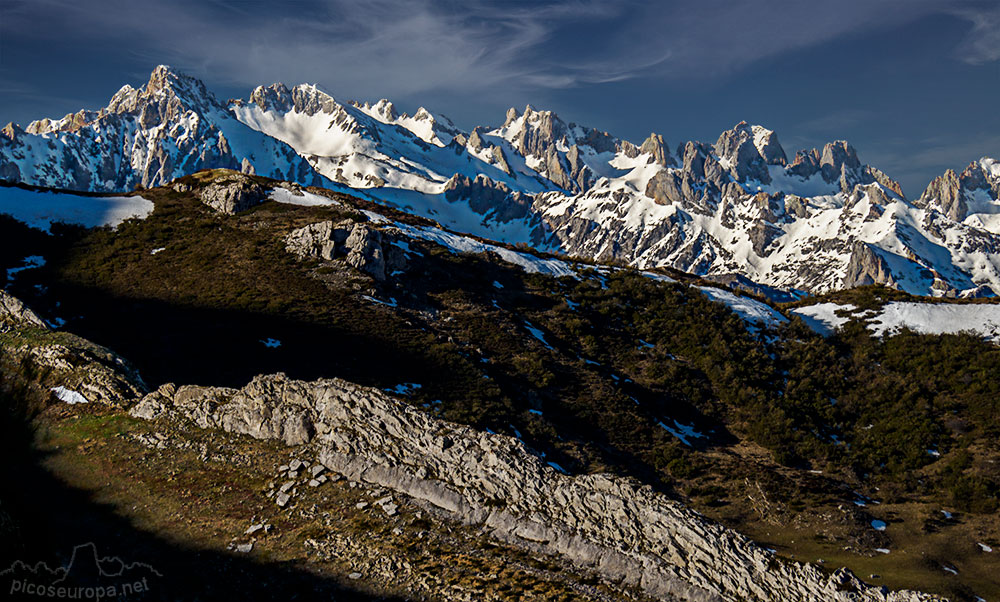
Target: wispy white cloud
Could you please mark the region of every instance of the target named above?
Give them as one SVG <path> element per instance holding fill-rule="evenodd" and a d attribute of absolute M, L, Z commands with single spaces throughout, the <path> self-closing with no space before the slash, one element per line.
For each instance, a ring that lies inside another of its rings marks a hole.
<path fill-rule="evenodd" d="M 967 20 L 973 25 L 969 34 L 956 51 L 957 56 L 962 60 L 971 64 L 983 64 L 1000 60 L 1000 6 L 995 6 L 991 8 L 965 9 L 955 11 L 957 15 Z"/>
<path fill-rule="evenodd" d="M 470 0 L 466 2 L 422 0 L 322 0 L 275 3 L 252 0 L 175 1 L 103 0 L 95 4 L 63 0 L 8 1 L 0 31 L 37 36 L 120 39 L 124 47 L 155 62 L 170 62 L 219 82 L 251 85 L 283 79 L 291 83 L 310 80 L 353 95 L 411 95 L 427 90 L 566 88 L 648 76 L 719 77 L 763 58 L 791 52 L 859 32 L 899 25 L 943 10 L 957 11 L 974 24 L 962 51 L 963 59 L 973 62 L 996 60 L 1000 53 L 1000 11 L 968 12 L 959 0 L 851 0 L 822 4 L 797 0 L 665 2 L 557 0 L 544 2 Z"/>

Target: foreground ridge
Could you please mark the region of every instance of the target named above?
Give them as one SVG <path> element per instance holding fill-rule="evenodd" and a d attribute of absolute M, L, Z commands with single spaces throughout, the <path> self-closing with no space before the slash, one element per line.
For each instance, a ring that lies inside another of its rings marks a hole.
<path fill-rule="evenodd" d="M 812 565 L 778 561 L 773 555 L 739 534 L 707 521 L 696 513 L 633 480 L 605 474 L 570 476 L 534 455 L 515 438 L 480 431 L 431 417 L 377 390 L 333 378 L 304 383 L 278 374 L 258 376 L 242 389 L 165 385 L 142 399 L 129 412 L 146 420 L 183 419 L 203 428 L 217 428 L 262 439 L 278 439 L 291 446 L 308 446 L 325 468 L 350 479 L 386 487 L 406 495 L 442 517 L 485 528 L 496 539 L 538 552 L 560 555 L 573 562 L 665 600 L 718 601 L 739 599 L 916 601 L 942 598 L 909 591 L 892 592 L 866 585 L 843 568 L 829 575 Z"/>

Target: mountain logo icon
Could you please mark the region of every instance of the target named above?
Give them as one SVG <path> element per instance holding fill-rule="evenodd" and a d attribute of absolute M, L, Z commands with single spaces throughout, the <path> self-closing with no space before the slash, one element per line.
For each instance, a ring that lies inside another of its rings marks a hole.
<path fill-rule="evenodd" d="M 95 544 L 91 542 L 75 546 L 68 564 L 53 569 L 44 562 L 29 564 L 19 560 L 0 573 L 0 587 L 13 599 L 66 599 L 98 601 L 108 599 L 119 600 L 138 599 L 148 593 L 162 574 L 148 564 L 136 562 L 128 563 L 117 557 L 101 557 Z"/>

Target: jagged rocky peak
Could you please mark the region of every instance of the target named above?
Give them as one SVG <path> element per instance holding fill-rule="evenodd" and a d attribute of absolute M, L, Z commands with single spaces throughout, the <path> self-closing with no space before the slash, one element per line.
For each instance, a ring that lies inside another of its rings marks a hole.
<path fill-rule="evenodd" d="M 669 146 L 661 134 L 651 133 L 642 144 L 639 148 L 639 152 L 645 154 L 650 154 L 649 162 L 658 164 L 665 167 L 676 165 L 676 162 L 670 151 Z"/>
<path fill-rule="evenodd" d="M 512 141 L 518 149 L 524 156 L 533 155 L 539 157 L 544 157 L 548 149 L 561 139 L 565 139 L 568 129 L 566 124 L 554 113 L 550 111 L 536 111 L 528 104 L 521 118 L 523 122 L 521 127 Z"/>
<path fill-rule="evenodd" d="M 831 183 L 837 181 L 845 170 L 856 170 L 860 168 L 861 164 L 856 151 L 848 142 L 841 140 L 826 143 L 822 149 L 799 150 L 788 168 L 788 172 L 806 179 L 821 172 L 824 180 Z"/>
<path fill-rule="evenodd" d="M 20 135 L 25 133 L 25 130 L 18 125 L 12 122 L 8 122 L 0 131 L 0 137 L 1 137 L 9 141 L 13 141 L 19 137 Z"/>
<path fill-rule="evenodd" d="M 414 120 L 423 121 L 428 120 L 435 121 L 434 116 L 425 108 L 421 106 L 417 110 L 414 114 L 413 117 Z"/>
<path fill-rule="evenodd" d="M 768 165 L 786 166 L 787 162 L 786 154 L 779 141 L 776 133 L 759 125 L 755 125 L 751 128 L 754 138 L 754 144 L 760 154 Z"/>
<path fill-rule="evenodd" d="M 849 143 L 843 140 L 830 142 L 825 145 L 819 159 L 819 166 L 823 174 L 824 179 L 829 182 L 834 181 L 840 177 L 845 168 L 852 169 L 857 169 L 862 167 L 856 151 Z"/>
<path fill-rule="evenodd" d="M 259 86 L 252 91 L 249 98 L 249 102 L 258 106 L 265 111 L 272 110 L 281 111 L 288 110 L 292 103 L 291 92 L 283 83 L 276 83 L 269 86 Z M 242 104 L 242 101 L 236 101 L 237 104 Z"/>
<path fill-rule="evenodd" d="M 292 111 L 309 115 L 314 115 L 321 112 L 326 113 L 334 113 L 342 110 L 341 105 L 337 103 L 333 97 L 315 85 L 309 84 L 300 84 L 290 89 L 280 82 L 266 87 L 260 86 L 251 93 L 250 102 L 257 105 L 264 111 L 272 110 L 278 112 L 284 113 Z M 237 100 L 236 105 L 243 104 Z"/>
<path fill-rule="evenodd" d="M 100 116 L 100 111 L 82 110 L 75 113 L 70 113 L 58 120 L 52 120 L 45 118 L 31 122 L 25 129 L 26 133 L 37 134 L 42 134 L 54 132 L 74 132 L 92 122 Z"/>
<path fill-rule="evenodd" d="M 963 221 L 969 214 L 969 204 L 978 191 L 982 191 L 982 195 L 991 200 L 1000 200 L 1000 162 L 984 156 L 981 160 L 972 162 L 959 174 L 950 169 L 932 181 L 915 204 L 920 207 L 935 208 L 952 220 Z"/>
<path fill-rule="evenodd" d="M 451 202 L 462 200 L 469 202 L 471 208 L 476 212 L 482 214 L 493 212 L 498 221 L 505 222 L 526 217 L 531 205 L 531 198 L 518 191 L 513 191 L 503 183 L 495 181 L 482 174 L 478 174 L 474 179 L 456 173 L 445 185 L 444 192 L 447 199 Z"/>
<path fill-rule="evenodd" d="M 710 156 L 711 151 L 711 147 L 705 143 L 694 141 L 689 141 L 679 145 L 677 153 L 682 161 L 682 166 L 684 171 L 689 172 L 698 177 L 704 177 L 705 173 L 704 167 L 706 159 Z"/>
<path fill-rule="evenodd" d="M 507 110 L 506 117 L 503 127 L 508 127 L 513 123 L 521 116 L 515 107 L 512 107 Z"/>
<path fill-rule="evenodd" d="M 145 87 L 146 94 L 156 94 L 161 92 L 172 92 L 176 94 L 193 93 L 199 96 L 209 96 L 210 94 L 204 84 L 200 80 L 173 70 L 170 66 L 161 64 L 154 68 Z"/>
<path fill-rule="evenodd" d="M 901 200 L 906 198 L 899 183 L 880 170 L 869 165 L 865 167 L 865 171 L 870 174 L 874 181 L 896 194 Z"/>
<path fill-rule="evenodd" d="M 105 110 L 101 111 L 101 116 L 109 113 L 137 115 L 141 126 L 145 128 L 151 127 L 160 122 L 174 119 L 188 111 L 204 114 L 214 109 L 225 111 L 225 108 L 205 86 L 200 80 L 178 72 L 165 65 L 159 65 L 152 72 L 146 85 L 137 90 L 126 85 L 117 92 Z"/>
<path fill-rule="evenodd" d="M 757 135 L 752 126 L 742 121 L 733 128 L 722 133 L 714 146 L 714 150 L 720 161 L 733 175 L 736 180 L 743 182 L 753 180 L 763 183 L 770 183 L 771 179 L 767 167 L 767 161 L 758 148 L 756 143 Z M 772 156 L 778 155 L 773 146 L 777 143 L 773 133 L 761 128 L 761 139 L 767 138 L 770 145 L 769 152 Z M 781 157 L 785 155 L 779 144 L 777 148 Z M 770 133 L 770 137 L 763 133 Z"/>
<path fill-rule="evenodd" d="M 381 99 L 374 105 L 368 107 L 366 102 L 366 108 L 370 108 L 371 111 L 379 115 L 389 122 L 394 121 L 400 117 L 399 113 L 397 112 L 393 103 L 387 99 Z"/>

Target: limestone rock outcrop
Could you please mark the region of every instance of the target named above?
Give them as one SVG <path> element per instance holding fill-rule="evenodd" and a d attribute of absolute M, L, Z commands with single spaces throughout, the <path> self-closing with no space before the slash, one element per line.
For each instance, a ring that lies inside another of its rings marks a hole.
<path fill-rule="evenodd" d="M 252 178 L 234 170 L 222 178 L 214 181 L 197 193 L 202 202 L 220 213 L 231 215 L 247 210 L 267 200 L 267 191 Z"/>
<path fill-rule="evenodd" d="M 361 223 L 348 219 L 335 224 L 331 221 L 318 222 L 295 230 L 288 234 L 285 239 L 286 251 L 302 258 L 312 257 L 329 261 L 343 257 L 348 264 L 378 281 L 383 281 L 395 271 L 405 269 L 407 263 L 405 254 L 399 247 L 392 244 L 394 237 L 365 223 Z"/>
<path fill-rule="evenodd" d="M 0 332 L 7 332 L 14 329 L 26 328 L 35 328 L 48 329 L 46 323 L 32 310 L 28 307 L 18 298 L 0 289 Z"/>
<path fill-rule="evenodd" d="M 4 359 L 20 367 L 29 366 L 37 374 L 41 375 L 42 384 L 51 387 L 62 387 L 80 394 L 88 401 L 121 407 L 147 393 L 148 389 L 138 372 L 125 360 L 114 352 L 69 333 L 52 331 L 38 315 L 17 298 L 0 289 L 0 333 L 17 333 L 28 336 L 16 337 L 2 347 Z"/>
<path fill-rule="evenodd" d="M 828 574 L 811 565 L 780 561 L 744 537 L 711 522 L 634 480 L 603 474 L 568 476 L 529 452 L 518 439 L 445 422 L 378 391 L 336 379 L 303 382 L 278 374 L 256 377 L 242 389 L 165 386 L 141 399 L 130 411 L 133 416 L 148 419 L 189 420 L 204 428 L 219 428 L 261 439 L 279 439 L 289 445 L 308 445 L 326 469 L 356 481 L 372 483 L 406 495 L 441 516 L 475 526 L 499 540 L 536 552 L 556 555 L 660 599 L 711 602 L 746 600 L 867 601 L 914 602 L 938 598 L 913 592 L 891 592 L 866 585 L 844 569 Z"/>

